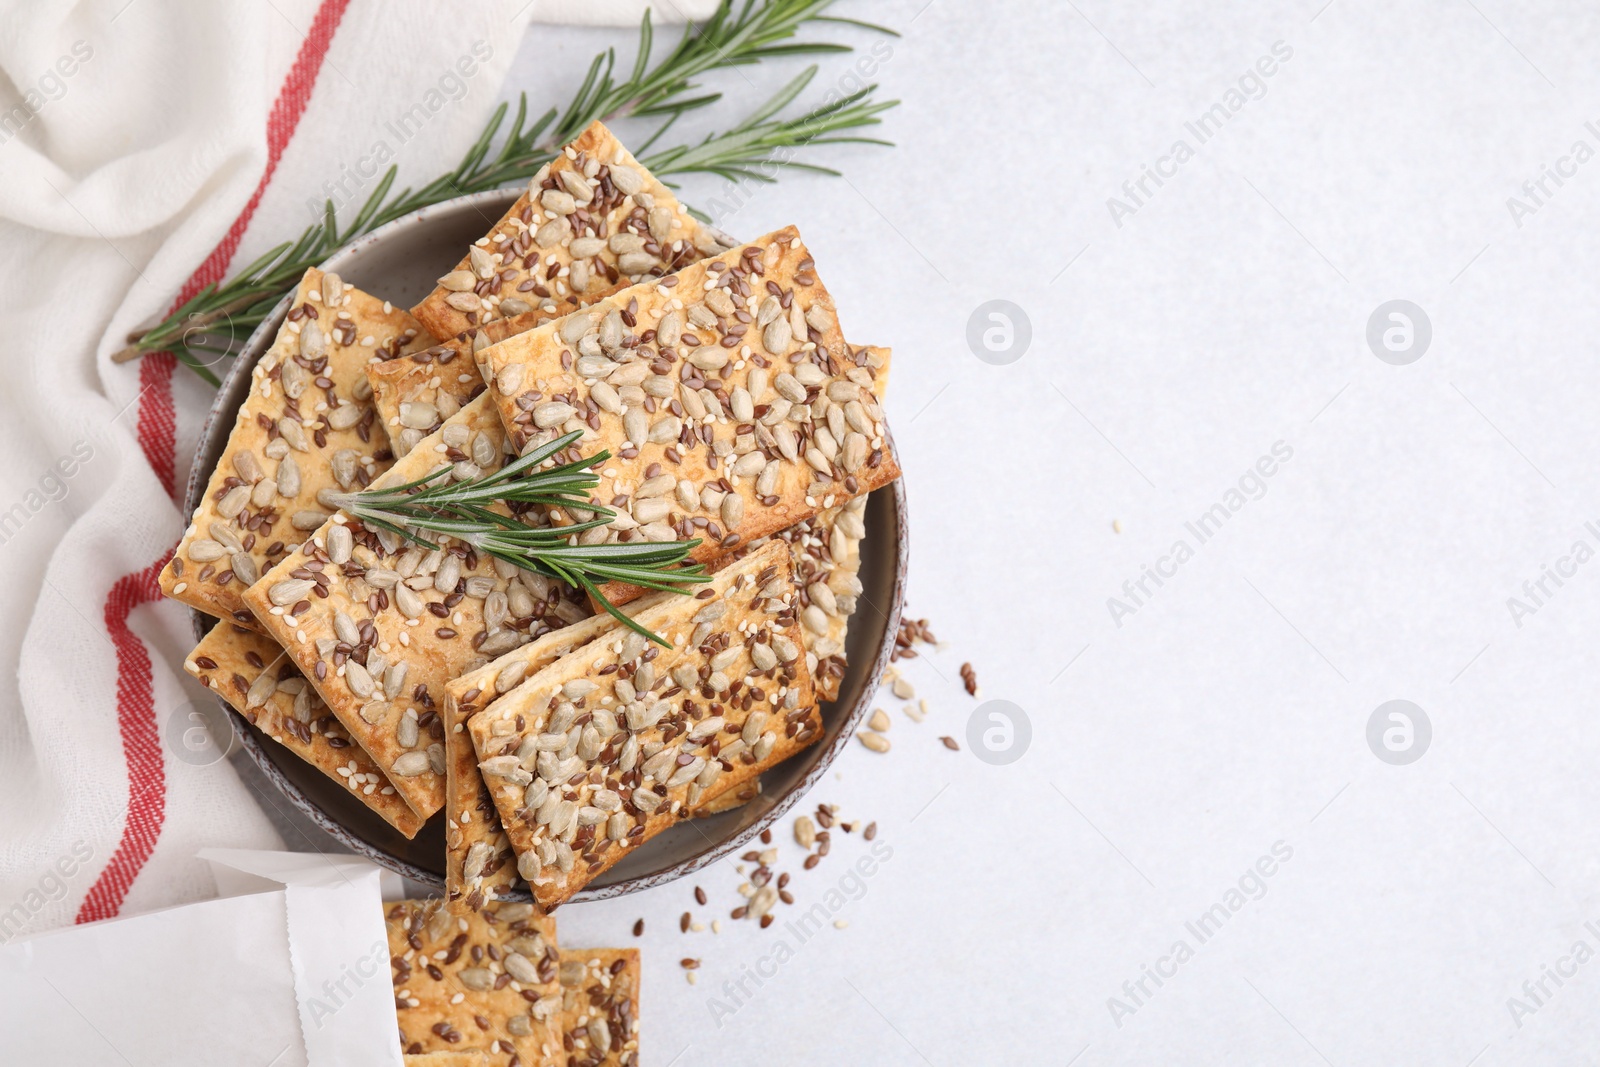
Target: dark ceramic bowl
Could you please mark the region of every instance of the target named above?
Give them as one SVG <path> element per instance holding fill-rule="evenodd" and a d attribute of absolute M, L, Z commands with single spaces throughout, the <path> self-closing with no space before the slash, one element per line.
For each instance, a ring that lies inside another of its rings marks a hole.
<path fill-rule="evenodd" d="M 866 711 L 889 659 L 899 622 L 908 551 L 906 503 L 899 481 L 872 494 L 867 508 L 860 574 L 863 592 L 847 638 L 848 665 L 837 700 L 822 706 L 825 738 L 762 776 L 762 794 L 749 804 L 723 814 L 683 822 L 646 843 L 576 896 L 577 901 L 612 897 L 664 883 L 693 872 L 744 846 L 791 807 L 826 771 Z M 464 247 L 489 230 L 517 196 L 514 189 L 470 195 L 403 217 L 335 253 L 322 265 L 358 287 L 408 308 L 432 290 L 436 278 L 453 267 Z M 443 892 L 443 815 L 435 817 L 413 840 L 407 840 L 324 775 L 266 737 L 224 704 L 245 752 L 298 810 L 351 850 L 410 879 Z M 288 308 L 288 297 L 255 332 L 224 380 L 203 428 L 187 488 L 186 507 L 192 513 L 223 451 L 238 408 L 247 393 L 252 368 L 271 343 Z M 216 620 L 194 611 L 196 636 L 202 636 Z"/>

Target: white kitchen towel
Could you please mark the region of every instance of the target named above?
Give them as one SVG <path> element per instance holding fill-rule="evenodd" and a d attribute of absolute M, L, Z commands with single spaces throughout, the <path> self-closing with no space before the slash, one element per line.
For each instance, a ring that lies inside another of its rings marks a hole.
<path fill-rule="evenodd" d="M 8 1006 L 0 1041 L 5 1063 L 69 1065 L 156 1063 L 178 1067 L 270 1063 L 272 1067 L 400 1067 L 379 868 L 361 859 L 276 852 L 209 850 L 201 854 L 215 873 L 221 899 L 39 935 L 0 947 L 0 1001 Z"/>
<path fill-rule="evenodd" d="M 422 104 L 430 118 L 394 155 L 402 184 L 426 182 L 458 160 L 486 120 L 533 11 L 526 0 L 447 5 L 350 0 L 92 0 L 67 6 L 9 0 L 0 4 L 0 331 L 5 354 L 0 373 L 0 560 L 7 581 L 0 619 L 0 674 L 17 679 L 0 694 L 0 937 L 199 899 L 213 892 L 210 874 L 194 855 L 204 846 L 275 847 L 276 835 L 228 762 L 198 757 L 184 741 L 204 700 L 178 667 L 193 641 L 186 612 L 156 594 L 155 577 L 185 521 L 175 502 L 212 389 L 166 356 L 112 364 L 129 330 L 167 313 L 176 298 L 228 274 L 308 225 L 312 197 L 365 198 L 358 162 L 386 138 L 386 125 Z"/>

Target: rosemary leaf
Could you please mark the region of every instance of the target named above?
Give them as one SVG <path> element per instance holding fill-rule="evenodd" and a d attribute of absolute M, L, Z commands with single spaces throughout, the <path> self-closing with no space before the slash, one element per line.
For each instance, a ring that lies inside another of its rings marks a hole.
<path fill-rule="evenodd" d="M 642 20 L 634 59 L 620 81 L 615 50 L 597 54 L 576 94 L 563 109 L 551 109 L 529 127 L 525 94 L 496 152 L 494 148 L 509 109 L 502 103 L 458 167 L 417 190 L 408 187 L 390 195 L 399 169 L 392 165 L 348 225 L 341 228 L 331 199 L 319 224 L 308 227 L 296 241 L 278 245 L 224 284 L 209 286 L 162 321 L 135 335 L 112 359 L 122 363 L 153 351 L 171 351 L 206 380 L 218 385 L 208 355 L 218 349 L 236 351 L 305 272 L 351 240 L 421 208 L 462 196 L 528 180 L 592 122 L 654 117 L 666 120 L 644 146 L 652 145 L 679 115 L 720 102 L 722 94 L 701 92 L 696 79 L 708 72 L 754 64 L 778 56 L 849 52 L 843 43 L 794 41 L 795 34 L 808 23 L 826 23 L 892 34 L 881 26 L 825 15 L 833 0 L 723 0 L 707 21 L 686 26 L 676 46 L 657 59 L 655 32 L 648 10 Z M 880 122 L 877 116 L 897 103 L 872 101 L 876 86 L 788 121 L 775 116 L 800 91 L 793 83 L 731 130 L 641 160 L 661 177 L 700 171 L 733 180 L 774 180 L 757 168 L 763 165 L 835 172 L 795 161 L 788 149 L 852 141 L 885 145 L 873 139 L 835 135 Z M 815 72 L 814 66 L 797 80 L 802 88 Z"/>
<path fill-rule="evenodd" d="M 398 486 L 341 494 L 333 501 L 346 513 L 365 524 L 397 534 L 414 544 L 434 548 L 440 536 L 458 539 L 491 556 L 583 589 L 610 614 L 653 642 L 667 643 L 621 612 L 597 587 L 615 580 L 654 590 L 682 593 L 711 578 L 687 558 L 700 541 L 602 543 L 590 545 L 577 544 L 580 533 L 607 525 L 616 512 L 590 500 L 586 493 L 599 483 L 592 469 L 610 457 L 608 451 L 539 469 L 581 439 L 582 431 L 573 431 L 541 446 L 492 473 L 464 482 L 451 482 L 449 466 Z M 588 511 L 596 517 L 569 526 L 530 526 L 503 512 L 490 510 L 490 505 L 532 504 Z"/>

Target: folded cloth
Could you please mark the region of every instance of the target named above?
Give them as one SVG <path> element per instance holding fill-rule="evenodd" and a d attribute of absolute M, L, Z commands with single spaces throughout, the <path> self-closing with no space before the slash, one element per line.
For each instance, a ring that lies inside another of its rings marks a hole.
<path fill-rule="evenodd" d="M 45 933 L 0 947 L 0 996 L 9 1011 L 0 1043 L 6 1063 L 67 1066 L 155 1062 L 172 1067 L 270 1063 L 275 1067 L 401 1066 L 383 911 L 383 872 L 366 860 L 297 853 L 215 850 L 201 853 L 212 865 L 222 898 L 134 917 Z"/>
<path fill-rule="evenodd" d="M 0 399 L 0 555 L 9 579 L 0 624 L 0 668 L 18 681 L 0 697 L 0 943 L 23 933 L 211 896 L 212 875 L 194 855 L 202 846 L 274 847 L 279 843 L 261 805 L 286 806 L 281 796 L 253 796 L 203 730 L 214 703 L 178 667 L 194 640 L 186 610 L 157 596 L 155 578 L 188 518 L 179 509 L 186 466 L 213 390 L 165 354 L 112 364 L 128 333 L 304 229 L 326 196 L 353 212 L 382 174 L 380 145 L 400 167 L 399 186 L 423 184 L 463 155 L 492 109 L 531 16 L 575 18 L 576 9 L 508 0 L 446 6 L 369 0 L 108 0 L 100 4 L 49 5 L 10 0 L 0 20 L 0 326 L 7 341 Z M 639 6 L 601 2 L 586 14 L 632 20 Z M 681 18 L 689 0 L 670 0 L 657 14 Z"/>

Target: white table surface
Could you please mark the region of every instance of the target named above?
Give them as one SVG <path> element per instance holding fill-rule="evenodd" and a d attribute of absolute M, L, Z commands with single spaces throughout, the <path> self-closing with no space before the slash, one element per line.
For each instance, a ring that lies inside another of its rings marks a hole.
<path fill-rule="evenodd" d="M 560 913 L 567 944 L 638 943 L 644 951 L 646 1064 L 1275 1063 L 1492 1065 L 1583 1062 L 1600 1044 L 1600 962 L 1525 994 L 1580 941 L 1600 952 L 1600 727 L 1595 714 L 1594 634 L 1600 626 L 1600 562 L 1587 563 L 1518 625 L 1506 603 L 1581 540 L 1600 550 L 1595 366 L 1600 160 L 1590 161 L 1519 225 L 1506 201 L 1581 140 L 1598 151 L 1600 18 L 1571 4 L 1321 2 L 1214 5 L 896 0 L 847 8 L 900 29 L 876 76 L 902 103 L 882 129 L 899 147 L 820 151 L 849 181 L 791 174 L 718 221 L 740 236 L 798 223 L 855 339 L 895 347 L 889 410 L 906 470 L 913 540 L 908 612 L 928 618 L 949 648 L 905 668 L 933 715 L 918 727 L 885 692 L 895 749 L 884 757 L 853 745 L 812 798 L 877 825 L 892 854 L 815 939 L 727 920 L 740 876 L 729 867 L 700 878 L 712 905 L 695 907 L 687 884 Z M 985 697 L 1013 700 L 1032 720 L 1032 745 L 1017 763 L 992 767 L 969 752 L 960 662 L 975 664 Z M 535 29 L 509 83 L 555 101 L 607 32 Z M 964 340 L 969 314 L 991 298 L 1014 301 L 1032 321 L 1032 346 L 1010 366 L 980 362 Z M 1431 346 L 1407 367 L 1380 362 L 1365 342 L 1368 316 L 1389 299 L 1413 300 L 1432 322 Z M 1429 716 L 1432 745 L 1409 766 L 1380 762 L 1365 740 L 1368 717 L 1389 699 L 1413 700 Z M 1203 546 L 1186 529 L 1280 441 L 1293 455 Z M 809 873 L 787 839 L 778 866 L 795 871 L 796 912 L 825 899 L 866 846 L 836 831 L 833 855 Z M 1186 129 L 1280 41 L 1293 53 L 1204 145 Z M 1118 227 L 1106 203 L 1182 137 L 1195 156 Z M 1187 929 L 1278 844 L 1292 854 L 1204 944 Z M 1196 552 L 1119 627 L 1106 603 L 1182 538 Z M 1194 954 L 1136 1001 L 1123 990 L 1182 941 Z M 748 107 L 778 72 L 714 79 Z M 723 985 L 758 967 L 773 974 L 736 1006 Z M 850 59 L 825 57 L 810 99 L 847 76 Z M 721 181 L 693 179 L 683 195 L 694 204 L 727 197 Z M 685 908 L 724 931 L 679 935 Z M 678 959 L 704 960 L 691 987 Z"/>

